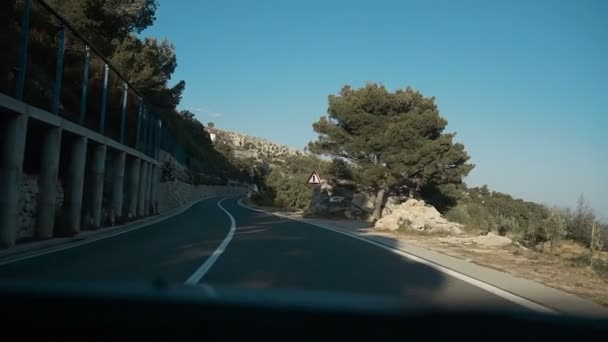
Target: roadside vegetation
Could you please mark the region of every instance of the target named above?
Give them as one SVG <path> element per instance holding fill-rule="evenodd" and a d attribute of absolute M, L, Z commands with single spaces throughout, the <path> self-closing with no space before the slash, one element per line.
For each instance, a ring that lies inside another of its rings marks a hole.
<path fill-rule="evenodd" d="M 312 170 L 316 170 L 322 174 L 326 174 L 329 168 L 330 163 L 315 156 L 311 155 L 304 155 L 302 156 L 293 156 L 287 157 L 284 161 L 274 164 L 271 171 L 265 179 L 263 187 L 260 192 L 254 195 L 252 199 L 256 204 L 287 209 L 300 210 L 306 209 L 310 205 L 313 194 L 313 189 L 306 184 L 306 180 L 310 175 Z"/>
<path fill-rule="evenodd" d="M 317 155 L 307 154 L 273 166 L 272 170 L 262 183 L 261 191 L 251 198 L 257 205 L 294 210 L 307 210 L 313 199 L 313 190 L 304 183 L 312 170 L 319 170 L 326 182 L 334 185 L 344 180 L 355 185 L 358 191 L 376 195 L 371 220 L 382 218 L 382 210 L 388 196 L 421 199 L 435 207 L 450 221 L 462 224 L 466 234 L 483 235 L 490 233 L 510 238 L 516 247 L 513 254 L 543 253 L 563 258 L 567 264 L 589 266 L 603 273 L 608 269 L 608 260 L 602 257 L 602 250 L 608 249 L 608 226 L 600 224 L 582 195 L 575 209 L 550 208 L 538 203 L 522 200 L 486 187 L 468 187 L 462 179 L 474 168 L 463 145 L 453 141 L 455 133 L 446 132 L 447 121 L 439 115 L 439 110 L 432 97 L 426 97 L 410 87 L 389 92 L 381 85 L 371 83 L 357 90 L 345 85 L 338 95 L 329 95 L 328 115 L 313 124 L 314 131 L 319 134 L 318 139 L 309 144 L 307 150 Z M 405 233 L 409 231 L 407 222 L 402 222 L 397 233 Z"/>

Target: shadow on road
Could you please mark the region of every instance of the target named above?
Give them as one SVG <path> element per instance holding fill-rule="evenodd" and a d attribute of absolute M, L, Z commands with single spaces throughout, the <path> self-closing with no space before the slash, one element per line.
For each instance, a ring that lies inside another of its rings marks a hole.
<path fill-rule="evenodd" d="M 427 306 L 442 291 L 446 277 L 433 268 L 410 260 L 368 243 L 312 225 L 238 207 L 231 202 L 229 210 L 235 217 L 237 228 L 234 238 L 220 259 L 204 278 L 205 283 L 216 285 L 244 288 L 316 291 L 345 294 L 353 294 L 396 297 L 409 303 L 423 303 Z"/>

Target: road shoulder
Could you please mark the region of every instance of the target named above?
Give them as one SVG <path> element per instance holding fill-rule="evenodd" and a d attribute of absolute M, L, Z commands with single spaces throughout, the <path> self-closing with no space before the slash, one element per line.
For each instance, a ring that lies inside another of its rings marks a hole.
<path fill-rule="evenodd" d="M 395 239 L 395 235 L 376 231 L 368 228 L 365 222 L 311 218 L 303 218 L 296 213 L 271 212 L 274 215 L 308 223 L 320 227 L 332 230 L 337 230 L 345 234 L 377 243 L 397 251 L 411 255 L 489 285 L 561 313 L 584 316 L 608 317 L 608 309 L 590 301 L 530 280 L 514 276 L 508 273 L 477 265 L 473 263 L 405 242 L 401 239 Z M 249 207 L 253 210 L 266 211 L 258 207 Z"/>

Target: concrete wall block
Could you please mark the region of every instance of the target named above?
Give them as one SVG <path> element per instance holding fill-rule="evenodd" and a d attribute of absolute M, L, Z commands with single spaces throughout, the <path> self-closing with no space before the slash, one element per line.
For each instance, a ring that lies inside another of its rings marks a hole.
<path fill-rule="evenodd" d="M 61 231 L 61 235 L 74 235 L 80 231 L 81 212 L 83 199 L 84 177 L 86 162 L 86 158 L 88 139 L 85 137 L 76 137 L 72 143 L 70 151 L 68 173 L 67 179 L 65 180 L 66 186 L 65 196 L 63 210 L 64 218 Z"/>
<path fill-rule="evenodd" d="M 19 193 L 21 181 L 27 129 L 28 116 L 24 114 L 9 116 L 4 117 L 0 129 L 0 187 L 3 193 L 0 197 L 0 248 L 10 247 L 16 242 L 17 236 Z"/>
<path fill-rule="evenodd" d="M 38 179 L 39 191 L 37 220 L 35 234 L 37 238 L 42 239 L 52 238 L 53 234 L 57 205 L 58 172 L 59 166 L 61 143 L 61 128 L 49 128 L 45 130 L 42 142 L 41 158 L 40 163 L 40 174 Z"/>
<path fill-rule="evenodd" d="M 110 222 L 113 225 L 116 220 L 122 221 L 124 196 L 125 193 L 124 189 L 125 177 L 125 164 L 126 156 L 125 152 L 116 151 L 112 153 L 111 164 L 112 169 L 111 172 L 111 185 L 112 183 L 111 195 Z"/>
<path fill-rule="evenodd" d="M 86 193 L 90 196 L 90 208 L 92 228 L 96 229 L 101 226 L 102 214 L 103 190 L 104 183 L 105 165 L 107 147 L 104 145 L 98 145 L 93 148 L 93 154 L 91 160 L 91 164 L 88 171 L 89 171 L 91 179 L 90 188 L 86 189 Z"/>
<path fill-rule="evenodd" d="M 126 180 L 126 202 L 124 207 L 126 219 L 130 220 L 137 216 L 138 195 L 139 185 L 139 179 L 141 162 L 139 158 L 130 157 L 128 160 Z"/>

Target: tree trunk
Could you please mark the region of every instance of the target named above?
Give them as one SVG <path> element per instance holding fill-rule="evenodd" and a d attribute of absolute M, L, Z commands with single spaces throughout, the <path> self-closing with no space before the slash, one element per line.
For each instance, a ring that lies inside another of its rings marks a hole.
<path fill-rule="evenodd" d="M 413 199 L 414 197 L 414 190 L 412 188 L 408 187 L 408 197 L 409 199 Z"/>
<path fill-rule="evenodd" d="M 372 218 L 376 221 L 381 218 L 381 216 L 383 208 L 384 198 L 386 193 L 386 189 L 382 186 L 377 192 L 375 201 L 374 205 L 374 209 L 372 214 Z"/>

